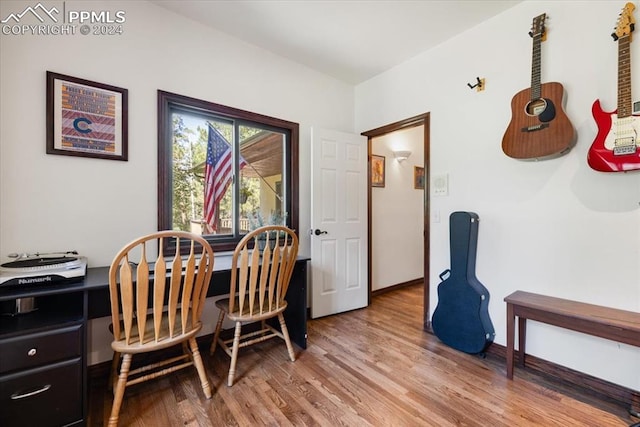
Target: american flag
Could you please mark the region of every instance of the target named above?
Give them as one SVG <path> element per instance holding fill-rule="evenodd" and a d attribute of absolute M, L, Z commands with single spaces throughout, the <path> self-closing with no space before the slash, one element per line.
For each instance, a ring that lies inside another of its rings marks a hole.
<path fill-rule="evenodd" d="M 232 148 L 222 134 L 209 123 L 208 126 L 208 135 L 207 152 L 205 174 L 205 180 L 204 211 L 205 221 L 210 232 L 216 231 L 217 226 L 217 210 L 218 204 L 225 194 L 233 176 Z M 240 156 L 240 170 L 248 163 Z"/>

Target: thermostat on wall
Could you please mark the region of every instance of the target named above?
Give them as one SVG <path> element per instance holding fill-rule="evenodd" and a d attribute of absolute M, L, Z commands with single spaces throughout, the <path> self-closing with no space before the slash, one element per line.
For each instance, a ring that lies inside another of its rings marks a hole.
<path fill-rule="evenodd" d="M 433 181 L 433 192 L 434 196 L 448 196 L 448 174 L 442 174 L 434 176 Z"/>

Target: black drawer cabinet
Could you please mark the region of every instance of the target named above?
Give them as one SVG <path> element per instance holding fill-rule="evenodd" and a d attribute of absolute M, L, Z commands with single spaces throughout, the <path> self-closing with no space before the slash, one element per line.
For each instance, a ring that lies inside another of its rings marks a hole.
<path fill-rule="evenodd" d="M 86 325 L 86 296 L 84 292 L 58 293 L 56 288 L 37 288 L 29 290 L 27 295 L 18 290 L 1 290 L 0 301 L 9 301 L 13 298 L 34 298 L 37 309 L 29 313 L 0 316 L 0 427 L 26 426 L 51 427 L 85 425 L 86 421 Z"/>
<path fill-rule="evenodd" d="M 82 353 L 82 324 L 31 334 L 22 335 L 0 341 L 0 376 L 8 372 L 25 369 L 75 357 L 80 357 Z"/>
<path fill-rule="evenodd" d="M 82 381 L 82 364 L 81 357 L 7 375 L 0 377 L 0 426 L 59 426 L 72 425 L 81 419 L 83 410 Z"/>

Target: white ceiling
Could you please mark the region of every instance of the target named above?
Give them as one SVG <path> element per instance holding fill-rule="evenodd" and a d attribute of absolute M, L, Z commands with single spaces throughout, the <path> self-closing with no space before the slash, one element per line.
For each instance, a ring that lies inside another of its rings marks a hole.
<path fill-rule="evenodd" d="M 152 0 L 153 3 L 269 51 L 351 84 L 357 84 L 369 79 L 447 40 L 521 2 L 522 0 L 448 0 L 443 1 L 429 0 L 367 0 L 354 1 L 350 0 L 234 0 L 228 1 Z"/>

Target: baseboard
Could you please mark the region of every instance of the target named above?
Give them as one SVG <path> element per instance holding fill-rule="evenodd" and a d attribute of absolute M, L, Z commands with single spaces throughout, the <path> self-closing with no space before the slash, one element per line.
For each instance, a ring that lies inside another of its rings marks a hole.
<path fill-rule="evenodd" d="M 416 279 L 401 283 L 380 289 L 371 292 L 372 297 L 380 295 L 389 292 L 395 291 L 399 289 L 411 286 L 418 285 L 423 285 L 425 279 L 421 278 Z"/>

